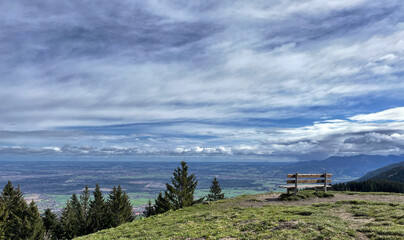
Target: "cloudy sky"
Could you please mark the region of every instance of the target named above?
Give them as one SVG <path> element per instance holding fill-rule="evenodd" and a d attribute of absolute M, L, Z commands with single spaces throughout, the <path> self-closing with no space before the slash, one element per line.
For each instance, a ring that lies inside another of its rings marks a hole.
<path fill-rule="evenodd" d="M 252 157 L 273 161 L 320 159 L 335 155 L 378 154 L 404 154 L 404 6 L 401 1 L 328 0 L 216 1 L 101 1 L 1 0 L 0 5 L 0 127 L 0 159 L 12 156 L 115 156 L 215 156 L 245 159 Z"/>

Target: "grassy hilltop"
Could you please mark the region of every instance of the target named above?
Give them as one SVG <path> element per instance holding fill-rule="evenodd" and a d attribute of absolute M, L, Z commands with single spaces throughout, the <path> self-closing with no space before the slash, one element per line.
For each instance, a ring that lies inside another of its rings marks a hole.
<path fill-rule="evenodd" d="M 334 192 L 335 197 L 329 198 L 323 198 L 307 199 L 299 201 L 277 201 L 278 194 L 245 195 L 232 199 L 221 200 L 210 204 L 202 204 L 159 215 L 125 224 L 113 229 L 104 230 L 97 233 L 79 238 L 88 240 L 103 239 L 221 239 L 354 239 L 404 239 L 404 194 L 354 193 L 347 192 L 341 193 Z"/>

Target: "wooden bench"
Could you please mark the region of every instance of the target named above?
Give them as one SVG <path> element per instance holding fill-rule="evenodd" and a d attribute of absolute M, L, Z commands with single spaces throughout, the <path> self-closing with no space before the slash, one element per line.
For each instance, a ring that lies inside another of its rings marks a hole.
<path fill-rule="evenodd" d="M 289 194 L 291 190 L 295 190 L 294 191 L 295 196 L 300 188 L 301 189 L 313 188 L 317 190 L 321 189 L 326 192 L 328 187 L 329 189 L 331 186 L 326 184 L 331 183 L 331 180 L 332 174 L 326 174 L 328 173 L 320 174 L 302 174 L 296 173 L 294 174 L 289 174 L 288 173 L 287 178 L 292 178 L 294 179 L 289 179 L 285 182 L 289 185 L 284 185 L 278 186 L 282 188 L 287 188 L 287 193 Z"/>

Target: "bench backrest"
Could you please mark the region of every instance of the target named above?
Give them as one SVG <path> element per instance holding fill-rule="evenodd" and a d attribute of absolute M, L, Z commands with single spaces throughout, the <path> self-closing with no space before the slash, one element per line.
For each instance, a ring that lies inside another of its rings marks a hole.
<path fill-rule="evenodd" d="M 332 174 L 327 173 L 321 174 L 302 174 L 296 173 L 294 174 L 289 174 L 288 173 L 287 178 L 295 178 L 292 180 L 293 179 L 288 179 L 287 182 L 287 184 L 306 183 L 331 183 L 331 180 Z M 306 178 L 307 179 L 302 179 L 302 178 Z"/>

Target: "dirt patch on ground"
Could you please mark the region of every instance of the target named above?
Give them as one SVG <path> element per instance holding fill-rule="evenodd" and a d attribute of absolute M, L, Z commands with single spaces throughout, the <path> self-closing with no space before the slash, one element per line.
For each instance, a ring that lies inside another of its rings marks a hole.
<path fill-rule="evenodd" d="M 355 229 L 356 233 L 357 234 L 356 239 L 364 240 L 369 239 L 365 234 L 357 230 L 359 229 L 368 223 L 375 221 L 373 220 L 375 219 L 364 218 L 360 218 L 356 217 L 351 213 L 347 212 L 346 209 L 342 208 L 335 211 L 331 211 L 330 213 L 335 216 L 340 218 L 345 221 L 349 222 L 351 228 Z"/>
<path fill-rule="evenodd" d="M 307 205 L 311 205 L 317 203 L 334 203 L 338 201 L 342 201 L 359 200 L 380 202 L 395 203 L 399 203 L 404 204 L 404 195 L 387 195 L 365 194 L 342 194 L 334 193 L 334 197 L 322 198 L 317 198 L 307 199 L 295 201 L 281 201 L 277 198 L 281 195 L 278 193 L 271 193 L 267 194 L 256 196 L 252 199 L 247 199 L 240 204 L 241 206 L 250 207 L 259 207 L 270 204 L 277 205 L 302 206 Z"/>
<path fill-rule="evenodd" d="M 297 227 L 295 226 L 297 226 L 299 222 L 297 221 L 286 221 L 284 222 L 279 222 L 279 225 L 278 226 L 274 228 L 274 230 L 285 229 L 293 229 Z"/>

